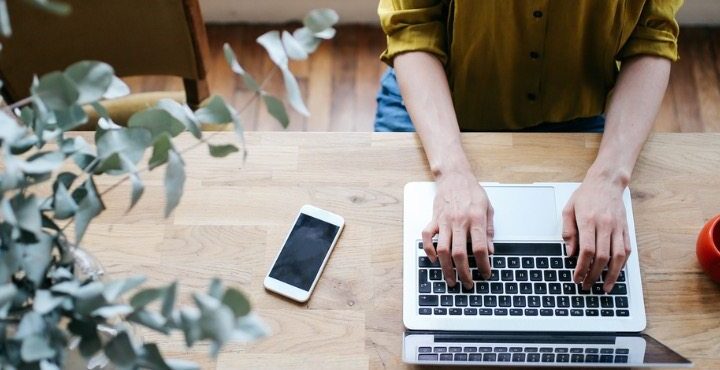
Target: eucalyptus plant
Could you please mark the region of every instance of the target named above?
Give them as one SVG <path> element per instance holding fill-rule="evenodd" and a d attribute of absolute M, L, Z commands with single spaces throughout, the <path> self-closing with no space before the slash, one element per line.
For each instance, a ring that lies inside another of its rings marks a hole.
<path fill-rule="evenodd" d="M 0 218 L 0 369 L 59 369 L 65 364 L 69 348 L 75 346 L 90 366 L 111 363 L 122 369 L 196 369 L 196 364 L 163 358 L 156 343 L 144 343 L 133 336 L 132 323 L 166 334 L 181 332 L 188 347 L 202 340 L 210 341 L 210 352 L 214 357 L 228 341 L 249 341 L 267 335 L 266 327 L 252 311 L 247 297 L 237 289 L 224 286 L 219 280 L 212 280 L 207 291 L 192 294 L 194 305 L 176 308 L 177 282 L 162 287 L 140 288 L 146 279 L 141 276 L 115 280 L 100 279 L 100 272 L 87 265 L 93 261 L 80 246 L 90 222 L 105 209 L 103 196 L 128 180 L 131 184 L 130 209 L 142 198 L 144 188 L 141 173 L 164 167 L 165 215 L 169 216 L 181 200 L 185 178 L 185 164 L 181 154 L 204 144 L 212 157 L 224 157 L 240 151 L 243 162 L 247 153 L 243 145 L 210 143 L 209 139 L 216 134 L 204 135 L 202 126 L 208 124 L 233 125 L 239 141 L 243 143 L 242 111 L 238 112 L 218 96 L 211 97 L 195 112 L 186 105 L 167 99 L 160 100 L 155 106 L 133 114 L 123 126 L 113 121 L 100 102 L 128 94 L 129 90 L 110 65 L 97 61 L 81 61 L 66 68 L 34 78 L 29 98 L 0 109 Z M 328 8 L 308 12 L 301 27 L 292 32 L 269 31 L 257 39 L 282 75 L 288 104 L 302 115 L 309 115 L 296 80 L 289 68 L 289 59 L 305 60 L 323 40 L 334 37 L 337 14 Z M 251 99 L 261 99 L 270 114 L 286 127 L 289 121 L 284 102 L 268 92 L 239 64 L 234 51 L 225 43 L 224 53 L 230 67 L 253 93 Z M 95 110 L 99 117 L 93 145 L 68 132 L 88 122 L 88 110 Z M 173 139 L 187 131 L 199 141 L 188 148 L 177 148 Z M 114 185 L 100 191 L 94 178 L 105 175 L 119 177 Z M 0 0 L 0 31 L 10 30 L 4 0 Z M 44 0 L 26 0 L 41 6 L 50 6 L 59 13 L 64 5 Z M 74 230 L 72 236 L 65 232 L 71 224 Z M 150 159 L 142 163 L 148 150 Z"/>

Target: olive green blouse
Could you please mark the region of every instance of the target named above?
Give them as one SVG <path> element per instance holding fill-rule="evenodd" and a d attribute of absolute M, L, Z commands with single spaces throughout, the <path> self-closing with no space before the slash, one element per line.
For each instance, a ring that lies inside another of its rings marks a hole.
<path fill-rule="evenodd" d="M 434 54 L 445 66 L 459 124 L 462 131 L 487 131 L 520 129 L 545 122 L 563 122 L 574 118 L 598 115 L 604 111 L 607 96 L 614 84 L 620 63 L 623 59 L 642 54 L 677 60 L 677 37 L 680 30 L 674 16 L 684 0 L 380 0 L 378 11 L 383 29 L 387 37 L 387 48 L 380 58 L 391 66 L 395 55 L 410 51 L 424 51 Z"/>

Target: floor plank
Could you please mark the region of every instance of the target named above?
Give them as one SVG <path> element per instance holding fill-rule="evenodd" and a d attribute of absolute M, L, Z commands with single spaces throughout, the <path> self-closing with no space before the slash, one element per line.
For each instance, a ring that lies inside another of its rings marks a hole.
<path fill-rule="evenodd" d="M 377 58 L 385 46 L 385 38 L 379 28 L 371 26 L 350 25 L 339 27 L 335 38 L 322 44 L 308 60 L 291 62 L 291 68 L 295 74 L 311 115 L 305 118 L 289 108 L 291 122 L 287 129 L 291 131 L 372 131 L 376 106 L 375 95 L 377 91 L 379 78 L 386 67 Z M 656 121 L 655 132 L 720 132 L 720 28 L 685 28 L 681 30 L 679 45 L 681 58 L 673 67 L 667 92 Z M 257 37 L 271 29 L 295 29 L 297 25 L 209 25 L 208 32 L 211 50 L 209 81 L 211 91 L 226 98 L 238 109 L 242 109 L 242 116 L 247 130 L 274 131 L 283 129 L 270 115 L 261 103 L 243 88 L 241 79 L 233 75 L 224 60 L 222 46 L 226 41 L 233 47 L 241 64 L 261 82 L 272 68 L 271 62 L 266 58 L 264 50 L 254 41 Z M 175 90 L 182 88 L 181 79 L 162 77 L 136 77 L 127 79 L 132 91 Z M 281 76 L 276 73 L 264 83 L 268 91 L 282 98 L 284 89 Z"/>

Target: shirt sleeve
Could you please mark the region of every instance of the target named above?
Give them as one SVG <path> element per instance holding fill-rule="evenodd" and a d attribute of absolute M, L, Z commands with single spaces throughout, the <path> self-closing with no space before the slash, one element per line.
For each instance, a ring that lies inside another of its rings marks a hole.
<path fill-rule="evenodd" d="M 647 0 L 644 5 L 640 17 L 636 26 L 626 43 L 620 51 L 618 58 L 620 60 L 626 59 L 638 55 L 652 55 L 664 57 L 675 62 L 678 58 L 677 40 L 679 32 L 679 27 L 675 17 L 684 0 Z"/>
<path fill-rule="evenodd" d="M 437 56 L 444 65 L 447 61 L 446 42 L 445 4 L 440 0 L 380 0 L 378 10 L 382 28 L 387 38 L 387 47 L 380 57 L 382 61 L 392 66 L 394 57 L 402 53 L 412 51 L 422 51 L 431 53 Z"/>

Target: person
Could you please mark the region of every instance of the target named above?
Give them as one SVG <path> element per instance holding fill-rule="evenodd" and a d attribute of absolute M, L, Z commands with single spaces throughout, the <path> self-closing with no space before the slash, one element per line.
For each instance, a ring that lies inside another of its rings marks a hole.
<path fill-rule="evenodd" d="M 462 284 L 469 289 L 473 286 L 466 247 L 470 243 L 481 274 L 487 279 L 491 273 L 487 254 L 493 254 L 493 208 L 484 189 L 479 184 L 462 146 L 460 131 L 515 131 L 604 132 L 597 156 L 563 211 L 563 237 L 569 254 L 579 255 L 573 279 L 587 291 L 607 266 L 603 289 L 610 292 L 631 251 L 622 194 L 630 181 L 635 163 L 652 127 L 667 86 L 672 61 L 678 60 L 677 41 L 679 29 L 675 16 L 683 0 L 380 0 L 378 8 L 382 28 L 387 37 L 387 48 L 380 58 L 391 67 L 381 80 L 375 129 L 379 131 L 416 131 L 420 138 L 436 183 L 432 218 L 422 234 L 426 253 L 433 262 L 439 258 L 447 284 L 452 287 L 457 283 L 453 265 Z M 433 248 L 432 239 L 437 235 L 437 249 Z"/>

